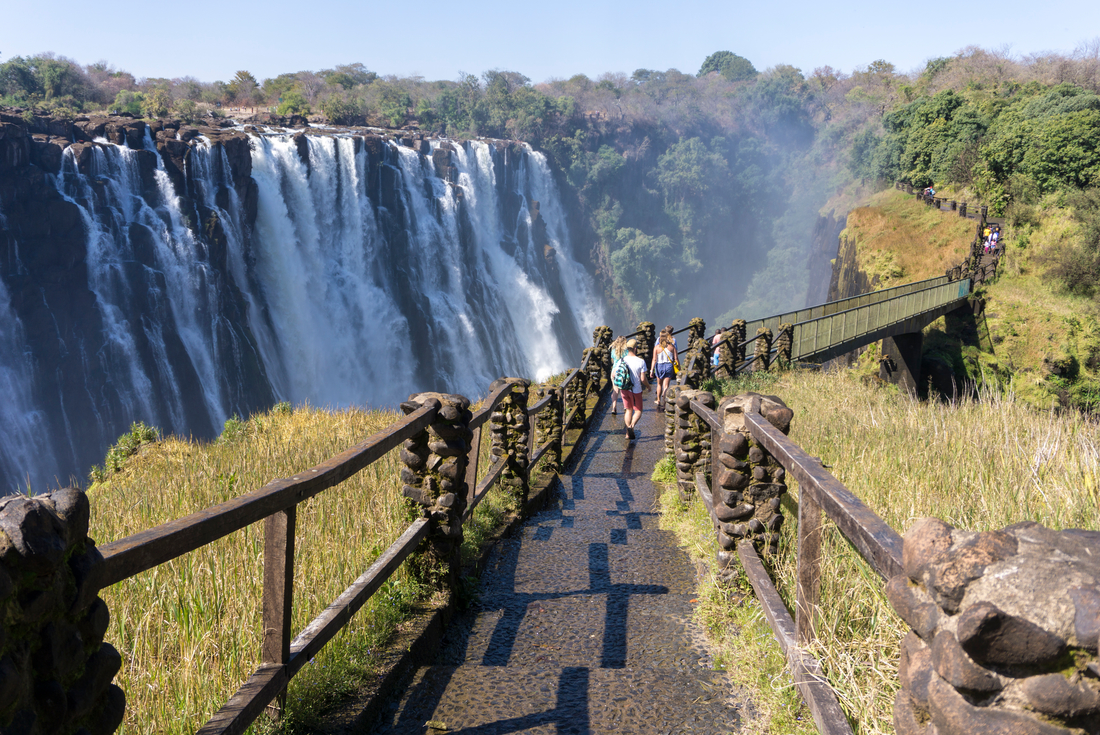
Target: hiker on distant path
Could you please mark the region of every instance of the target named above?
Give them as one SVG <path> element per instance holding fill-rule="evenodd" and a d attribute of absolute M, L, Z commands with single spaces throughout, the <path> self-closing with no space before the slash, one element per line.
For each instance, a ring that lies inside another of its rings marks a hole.
<path fill-rule="evenodd" d="M 626 344 L 626 354 L 625 361 L 630 371 L 632 382 L 630 386 L 624 386 L 622 393 L 624 408 L 624 423 L 627 436 L 631 442 L 635 439 L 635 427 L 641 418 L 643 407 L 642 391 L 649 387 L 646 372 L 646 364 L 644 360 L 636 355 L 636 340 L 630 339 Z"/>
<path fill-rule="evenodd" d="M 674 373 L 674 364 L 678 364 L 678 357 L 675 347 L 675 343 L 670 331 L 666 329 L 666 331 L 662 331 L 654 348 L 651 360 L 653 368 L 656 386 L 655 406 L 660 410 L 661 406 L 661 400 L 668 388 Z"/>
<path fill-rule="evenodd" d="M 621 336 L 614 339 L 610 346 L 611 364 L 613 365 L 626 354 L 626 343 L 627 341 L 625 336 Z M 618 403 L 620 399 L 621 392 L 620 388 L 612 384 L 612 404 L 613 408 L 612 413 L 617 414 Z"/>
<path fill-rule="evenodd" d="M 711 365 L 715 368 L 719 366 L 720 362 L 720 351 L 718 347 L 724 336 L 725 328 L 719 327 L 716 331 L 711 340 L 712 353 L 711 360 Z"/>

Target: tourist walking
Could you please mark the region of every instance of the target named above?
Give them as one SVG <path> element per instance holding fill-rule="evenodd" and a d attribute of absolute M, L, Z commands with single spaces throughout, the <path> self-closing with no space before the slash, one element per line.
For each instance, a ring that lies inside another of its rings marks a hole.
<path fill-rule="evenodd" d="M 622 359 L 626 353 L 626 344 L 627 340 L 625 336 L 621 336 L 614 339 L 610 347 L 611 365 L 614 366 L 618 360 Z M 617 414 L 618 403 L 621 396 L 621 392 L 620 388 L 612 384 L 612 413 Z"/>
<path fill-rule="evenodd" d="M 722 341 L 726 329 L 720 326 L 716 331 L 711 340 L 711 347 L 712 351 L 711 358 L 711 362 L 712 368 L 717 368 L 720 363 L 720 354 L 719 345 Z"/>
<path fill-rule="evenodd" d="M 654 348 L 651 360 L 653 368 L 656 387 L 655 406 L 660 410 L 661 402 L 674 374 L 674 365 L 678 364 L 678 356 L 676 352 L 675 343 L 670 331 L 666 329 L 660 333 L 657 343 Z"/>
<path fill-rule="evenodd" d="M 643 390 L 649 387 L 646 372 L 646 364 L 644 360 L 636 355 L 636 340 L 630 339 L 626 344 L 626 356 L 623 358 L 630 373 L 631 383 L 623 386 L 622 393 L 624 408 L 624 423 L 626 434 L 630 441 L 635 440 L 635 427 L 641 418 L 643 405 L 642 394 Z"/>

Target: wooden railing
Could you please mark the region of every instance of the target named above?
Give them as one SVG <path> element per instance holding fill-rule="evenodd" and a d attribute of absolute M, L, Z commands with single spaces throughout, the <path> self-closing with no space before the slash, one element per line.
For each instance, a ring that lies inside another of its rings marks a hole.
<path fill-rule="evenodd" d="M 203 735 L 240 733 L 284 693 L 291 679 L 340 631 L 429 534 L 429 518 L 416 518 L 368 569 L 293 638 L 291 628 L 297 505 L 345 481 L 425 429 L 433 422 L 439 409 L 427 404 L 397 422 L 333 458 L 289 478 L 273 480 L 257 490 L 100 547 L 104 562 L 100 587 L 108 586 L 175 559 L 259 521 L 264 521 L 263 634 L 260 666 L 222 708 L 197 732 Z M 506 462 L 498 462 L 480 482 L 476 482 L 484 426 L 493 412 L 515 387 L 509 382 L 487 397 L 479 410 L 473 413 L 469 425 L 472 432 L 467 468 L 468 502 L 462 521 L 470 519 L 475 508 L 500 478 Z M 536 447 L 536 416 L 551 401 L 549 396 L 527 407 L 530 428 L 528 473 L 553 446 L 553 437 Z M 580 368 L 574 369 L 560 386 L 563 392 L 562 409 L 555 419 L 562 422 L 561 437 L 580 407 L 575 404 L 565 417 L 565 393 L 571 382 L 589 366 L 590 351 Z"/>
<path fill-rule="evenodd" d="M 738 556 L 791 669 L 795 683 L 811 711 L 819 731 L 831 735 L 850 735 L 852 729 L 817 660 L 808 651 L 815 639 L 814 619 L 820 602 L 822 512 L 832 521 L 857 552 L 884 581 L 902 572 L 902 541 L 901 536 L 826 470 L 818 459 L 812 457 L 757 413 L 741 413 L 748 434 L 774 458 L 799 484 L 798 512 L 796 602 L 793 620 L 751 541 L 741 539 L 736 546 Z M 690 402 L 691 411 L 709 425 L 713 464 L 718 462 L 718 448 L 727 432 L 722 416 L 694 398 Z M 695 488 L 707 507 L 716 533 L 719 528 L 714 499 L 719 488 L 710 486 L 718 472 L 712 469 L 710 473 L 696 472 Z"/>

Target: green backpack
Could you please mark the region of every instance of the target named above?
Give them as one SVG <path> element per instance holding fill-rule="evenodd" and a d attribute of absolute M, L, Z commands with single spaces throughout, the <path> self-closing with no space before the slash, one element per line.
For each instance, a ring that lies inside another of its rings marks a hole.
<path fill-rule="evenodd" d="M 613 366 L 612 371 L 611 378 L 613 386 L 620 389 L 633 389 L 633 380 L 631 372 L 624 358 L 620 358 Z"/>

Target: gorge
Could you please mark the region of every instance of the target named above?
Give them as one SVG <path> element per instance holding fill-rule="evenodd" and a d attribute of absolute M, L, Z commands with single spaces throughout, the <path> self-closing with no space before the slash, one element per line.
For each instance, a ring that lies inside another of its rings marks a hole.
<path fill-rule="evenodd" d="M 520 143 L 482 140 L 458 141 L 384 135 L 364 130 L 193 127 L 165 120 L 150 124 L 122 116 L 56 121 L 0 115 L 0 391 L 0 489 L 41 491 L 81 475 L 132 422 L 143 421 L 166 433 L 207 438 L 217 435 L 226 419 L 285 401 L 325 406 L 393 405 L 411 392 L 437 389 L 477 396 L 500 374 L 545 379 L 570 364 L 604 316 L 591 278 L 574 253 L 566 216 L 545 156 Z"/>

